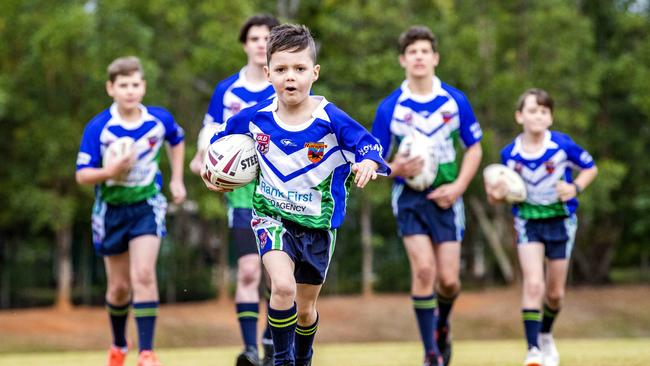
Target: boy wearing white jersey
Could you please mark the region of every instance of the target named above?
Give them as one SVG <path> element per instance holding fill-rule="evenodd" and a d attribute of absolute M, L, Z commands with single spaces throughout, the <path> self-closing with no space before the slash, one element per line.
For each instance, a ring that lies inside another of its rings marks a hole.
<path fill-rule="evenodd" d="M 519 173 L 526 184 L 527 200 L 513 206 L 517 236 L 517 247 L 523 278 L 522 315 L 528 347 L 528 352 L 525 361 L 525 366 L 558 366 L 559 357 L 551 332 L 553 323 L 560 310 L 564 294 L 570 255 L 573 247 L 577 225 L 576 210 L 578 206 L 577 196 L 596 178 L 597 169 L 591 155 L 572 140 L 567 134 L 548 130 L 553 121 L 553 101 L 547 92 L 541 89 L 529 89 L 520 96 L 514 118 L 523 128 L 523 133 L 501 151 L 502 163 Z M 503 202 L 507 189 L 503 182 L 494 186 L 485 185 L 490 203 Z M 573 169 L 580 170 L 579 174 L 573 179 Z"/>
<path fill-rule="evenodd" d="M 166 198 L 161 194 L 162 178 L 158 165 L 162 146 L 166 141 L 170 146 L 171 181 L 169 186 L 175 203 L 180 204 L 185 199 L 186 193 L 183 177 L 184 133 L 168 111 L 160 107 L 144 106 L 141 102 L 146 90 L 141 63 L 136 57 L 123 57 L 113 61 L 108 68 L 109 79 L 106 84 L 107 93 L 114 99 L 113 105 L 96 116 L 86 125 L 81 142 L 76 165 L 76 179 L 79 184 L 94 184 L 96 188 L 96 197 L 92 218 L 93 240 L 96 252 L 104 258 L 107 280 L 106 300 L 113 334 L 113 344 L 109 351 L 107 366 L 123 366 L 127 349 L 126 336 L 126 327 L 129 305 L 133 307 L 138 331 L 139 351 L 138 366 L 161 366 L 153 352 L 153 339 L 159 299 L 156 278 L 156 262 L 162 238 L 165 234 Z M 129 138 L 134 141 L 132 152 L 106 165 L 102 162 L 110 144 L 121 138 Z"/>
<path fill-rule="evenodd" d="M 319 77 L 320 66 L 316 64 L 315 44 L 306 26 L 286 24 L 273 28 L 268 44 L 266 73 L 275 90 L 277 97 L 245 110 L 228 121 L 224 130 L 213 137 L 213 141 L 228 134 L 249 134 L 256 142 L 260 171 L 253 196 L 254 214 L 252 225 L 258 240 L 258 248 L 264 265 L 271 278 L 272 287 L 269 316 L 275 351 L 275 365 L 311 365 L 312 346 L 318 323 L 318 315 L 315 304 L 326 274 L 334 249 L 336 230 L 343 222 L 349 188 L 353 181 L 362 188 L 379 174 L 391 172 L 381 157 L 381 146 L 364 128 L 322 96 L 310 96 L 311 86 Z M 203 174 L 204 180 L 209 189 L 218 190 Z"/>
<path fill-rule="evenodd" d="M 259 362 L 257 346 L 257 325 L 260 298 L 259 291 L 262 275 L 262 268 L 257 249 L 255 236 L 249 224 L 252 217 L 252 201 L 254 182 L 226 194 L 228 205 L 228 220 L 230 231 L 230 241 L 234 244 L 237 260 L 237 280 L 235 296 L 236 311 L 245 348 L 237 358 L 236 366 L 257 366 Z M 267 79 L 263 69 L 266 64 L 266 46 L 271 29 L 279 24 L 277 19 L 267 14 L 258 14 L 249 18 L 240 29 L 239 39 L 247 56 L 247 65 L 237 73 L 218 83 L 216 87 L 203 122 L 202 134 L 213 135 L 219 126 L 241 110 L 252 106 L 273 96 L 275 91 Z M 262 366 L 271 366 L 273 352 L 270 331 L 267 324 L 262 340 L 264 355 Z M 198 176 L 202 167 L 206 146 L 198 146 L 197 152 L 190 165 L 190 169 Z"/>
<path fill-rule="evenodd" d="M 424 160 L 418 157 L 409 158 L 397 153 L 390 164 L 395 182 L 393 188 L 393 210 L 398 222 L 398 230 L 408 255 L 412 274 L 411 287 L 412 300 L 425 353 L 425 365 L 447 365 L 451 356 L 451 342 L 448 318 L 454 301 L 460 290 L 459 270 L 460 266 L 460 245 L 464 232 L 464 212 L 462 196 L 478 168 L 482 154 L 480 143 L 482 132 L 465 94 L 443 82 L 434 75 L 439 61 L 436 39 L 430 30 L 423 26 L 412 26 L 399 37 L 400 54 L 399 62 L 406 72 L 406 79 L 399 88 L 382 101 L 378 108 L 372 131 L 383 147 L 384 158 L 389 158 L 394 141 L 399 144 L 404 137 L 415 134 L 421 135 L 429 141 L 439 163 L 436 179 L 430 187 L 421 192 L 411 189 L 403 179 L 419 174 Z M 465 149 L 461 166 L 456 162 L 456 143 L 462 143 Z"/>

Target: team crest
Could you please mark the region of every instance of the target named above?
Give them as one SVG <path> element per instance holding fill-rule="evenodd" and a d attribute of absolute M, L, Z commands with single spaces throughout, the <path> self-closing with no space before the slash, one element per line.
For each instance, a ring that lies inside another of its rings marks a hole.
<path fill-rule="evenodd" d="M 454 116 L 454 114 L 450 112 L 446 111 L 442 111 L 444 112 L 441 112 L 443 123 L 448 123 Z"/>
<path fill-rule="evenodd" d="M 233 102 L 230 107 L 230 109 L 233 114 L 237 114 L 241 109 L 241 104 L 238 102 Z"/>
<path fill-rule="evenodd" d="M 264 248 L 266 246 L 268 239 L 268 235 L 266 231 L 261 229 L 258 235 L 259 243 L 260 248 Z"/>
<path fill-rule="evenodd" d="M 544 164 L 546 170 L 548 174 L 552 174 L 555 170 L 555 166 L 554 162 L 550 161 L 546 161 Z"/>
<path fill-rule="evenodd" d="M 155 136 L 153 137 L 148 138 L 149 147 L 152 148 L 158 143 L 158 137 Z"/>
<path fill-rule="evenodd" d="M 307 154 L 309 160 L 313 163 L 317 163 L 321 161 L 324 155 L 324 151 L 327 146 L 324 142 L 308 142 L 303 145 L 308 148 Z"/>
<path fill-rule="evenodd" d="M 410 113 L 408 113 L 404 116 L 404 120 L 407 125 L 412 125 L 413 117 L 414 116 Z"/>
<path fill-rule="evenodd" d="M 514 170 L 519 174 L 521 174 L 523 170 L 523 164 L 519 162 L 518 161 L 515 165 Z"/>
<path fill-rule="evenodd" d="M 269 151 L 270 135 L 266 134 L 256 134 L 257 149 L 260 153 L 265 154 Z"/>

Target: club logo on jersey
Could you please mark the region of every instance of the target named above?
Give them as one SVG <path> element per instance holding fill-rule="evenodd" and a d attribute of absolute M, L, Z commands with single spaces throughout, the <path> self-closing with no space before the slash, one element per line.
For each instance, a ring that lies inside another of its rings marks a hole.
<path fill-rule="evenodd" d="M 521 174 L 523 170 L 523 164 L 519 162 L 518 161 L 515 165 L 514 170 L 519 174 Z"/>
<path fill-rule="evenodd" d="M 233 114 L 237 114 L 241 109 L 241 104 L 238 102 L 233 102 L 230 107 L 230 109 Z"/>
<path fill-rule="evenodd" d="M 404 117 L 404 121 L 408 126 L 412 125 L 413 119 L 413 115 L 411 113 L 407 113 Z"/>
<path fill-rule="evenodd" d="M 255 138 L 257 143 L 257 149 L 260 153 L 265 154 L 269 151 L 270 135 L 266 134 L 257 134 Z"/>
<path fill-rule="evenodd" d="M 442 111 L 444 112 L 441 112 L 443 123 L 449 123 L 454 116 L 454 114 L 450 112 L 446 111 Z"/>
<path fill-rule="evenodd" d="M 148 138 L 149 147 L 152 148 L 157 144 L 159 140 L 158 137 L 155 136 L 153 137 Z"/>
<path fill-rule="evenodd" d="M 303 145 L 308 148 L 307 155 L 309 160 L 313 163 L 317 163 L 321 161 L 324 155 L 324 151 L 327 146 L 324 142 L 308 142 Z"/>
<path fill-rule="evenodd" d="M 547 161 L 543 163 L 548 174 L 552 174 L 555 170 L 555 166 L 554 162 L 550 161 Z"/>
<path fill-rule="evenodd" d="M 258 236 L 259 240 L 259 244 L 260 248 L 264 248 L 265 247 L 267 243 L 268 235 L 266 231 L 264 230 L 260 230 Z"/>

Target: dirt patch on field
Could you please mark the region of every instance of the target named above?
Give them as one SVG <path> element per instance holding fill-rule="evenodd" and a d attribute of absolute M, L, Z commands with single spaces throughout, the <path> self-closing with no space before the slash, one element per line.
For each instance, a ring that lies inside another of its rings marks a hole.
<path fill-rule="evenodd" d="M 4 311 L 0 313 L 0 352 L 55 350 L 84 350 L 105 348 L 110 342 L 107 313 L 101 307 L 78 307 L 70 311 L 63 312 L 48 308 Z M 563 337 L 597 338 L 650 336 L 650 285 L 618 287 L 572 288 L 568 290 L 566 302 L 556 326 L 556 335 Z M 318 304 L 321 320 L 317 342 L 360 342 L 418 340 L 418 335 L 409 296 L 405 293 L 364 298 L 356 296 L 331 296 L 320 299 Z M 239 328 L 234 315 L 234 304 L 229 302 L 207 301 L 208 302 L 162 305 L 157 330 L 157 346 L 162 347 L 201 347 L 240 344 Z M 522 336 L 518 287 L 463 292 L 455 306 L 453 316 L 453 331 L 455 339 L 477 339 L 516 338 Z M 129 325 L 130 338 L 136 340 L 135 325 L 131 318 Z"/>

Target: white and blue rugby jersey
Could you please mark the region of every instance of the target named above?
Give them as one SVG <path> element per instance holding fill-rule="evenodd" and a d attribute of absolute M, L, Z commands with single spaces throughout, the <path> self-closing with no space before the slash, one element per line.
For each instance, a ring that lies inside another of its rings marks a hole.
<path fill-rule="evenodd" d="M 389 169 L 381 156 L 381 147 L 376 140 L 365 128 L 323 97 L 314 97 L 321 99 L 321 104 L 313 111 L 311 120 L 299 125 L 289 125 L 281 121 L 276 114 L 277 98 L 265 101 L 238 114 L 227 121 L 225 129 L 214 136 L 212 142 L 223 136 L 231 134 L 248 134 L 255 140 L 260 169 L 253 198 L 253 207 L 256 216 L 290 220 L 306 227 L 318 229 L 337 229 L 344 219 L 349 188 L 354 178 L 350 164 L 369 158 L 379 164 L 378 174 L 389 174 Z"/>
<path fill-rule="evenodd" d="M 108 146 L 114 141 L 122 137 L 130 137 L 135 141 L 134 145 L 137 159 L 125 180 L 121 182 L 117 182 L 111 179 L 101 183 L 96 191 L 98 198 L 110 204 L 127 204 L 141 201 L 153 196 L 160 192 L 162 184 L 162 177 L 159 170 L 160 149 L 166 139 L 173 147 L 184 140 L 184 131 L 175 121 L 172 115 L 166 110 L 160 107 L 145 106 L 141 105 L 141 119 L 137 122 L 126 122 L 122 120 L 117 109 L 117 104 L 113 105 L 96 116 L 86 125 L 81 142 L 76 164 L 76 171 L 86 168 L 100 168 L 102 164 L 102 157 Z"/>
<path fill-rule="evenodd" d="M 527 201 L 513 205 L 513 214 L 524 219 L 541 219 L 555 217 L 569 216 L 575 212 L 578 206 L 578 200 L 574 198 L 566 202 L 560 200 L 556 191 L 556 183 L 561 180 L 571 183 L 573 179 L 572 175 L 573 169 L 588 169 L 595 165 L 592 157 L 588 152 L 578 145 L 566 134 L 554 131 L 547 131 L 544 138 L 543 148 L 539 152 L 532 154 L 525 152 L 522 147 L 522 136 L 520 135 L 510 144 L 501 151 L 501 157 L 502 163 L 519 173 L 526 184 L 527 194 Z"/>
<path fill-rule="evenodd" d="M 241 110 L 255 105 L 260 102 L 268 99 L 275 95 L 275 91 L 270 83 L 254 84 L 248 82 L 245 75 L 246 66 L 240 72 L 218 83 L 216 87 L 203 122 L 204 126 L 211 124 L 220 124 L 226 121 Z M 252 208 L 253 185 L 250 184 L 226 194 L 230 208 Z"/>
<path fill-rule="evenodd" d="M 469 147 L 478 142 L 482 137 L 482 131 L 469 102 L 462 92 L 442 82 L 434 76 L 431 94 L 426 96 L 414 95 L 409 89 L 406 81 L 396 90 L 381 102 L 377 110 L 371 133 L 381 142 L 384 158 L 389 158 L 394 142 L 397 147 L 404 137 L 415 132 L 420 133 L 431 139 L 439 164 L 438 172 L 433 187 L 452 182 L 457 178 L 459 168 L 456 159 L 456 151 L 455 144 L 460 141 L 464 147 Z M 404 184 L 403 179 L 398 177 L 395 183 Z"/>

